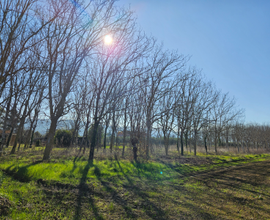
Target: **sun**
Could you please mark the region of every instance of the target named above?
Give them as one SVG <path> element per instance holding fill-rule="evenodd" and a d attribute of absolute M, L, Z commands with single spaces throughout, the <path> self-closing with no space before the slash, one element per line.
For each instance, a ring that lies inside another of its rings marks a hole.
<path fill-rule="evenodd" d="M 109 44 L 108 45 L 112 44 L 113 40 L 113 39 L 110 35 L 106 35 L 104 38 L 104 40 L 105 44 Z"/>

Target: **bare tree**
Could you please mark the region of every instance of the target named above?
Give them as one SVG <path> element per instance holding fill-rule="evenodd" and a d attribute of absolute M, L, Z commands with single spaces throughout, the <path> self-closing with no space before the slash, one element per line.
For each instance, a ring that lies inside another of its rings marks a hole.
<path fill-rule="evenodd" d="M 196 155 L 197 145 L 197 139 L 199 131 L 209 123 L 210 123 L 208 115 L 209 115 L 215 101 L 217 97 L 217 93 L 215 92 L 211 83 L 212 82 L 205 82 L 204 83 L 203 78 L 198 78 L 198 86 L 195 90 L 194 92 L 196 98 L 194 99 L 195 103 L 193 108 L 192 121 L 192 127 L 194 138 L 194 155 Z"/>
<path fill-rule="evenodd" d="M 11 78 L 16 74 L 22 71 L 26 72 L 29 67 L 28 64 L 28 60 L 32 54 L 29 54 L 29 49 L 30 50 L 43 40 L 40 37 L 39 33 L 46 25 L 54 20 L 54 17 L 52 17 L 46 21 L 40 22 L 36 17 L 42 17 L 39 8 L 41 8 L 41 1 L 35 0 L 1 0 L 0 3 L 0 72 L 0 98 L 6 85 Z"/>
<path fill-rule="evenodd" d="M 186 61 L 186 57 L 180 55 L 175 52 L 166 51 L 162 51 L 162 47 L 158 45 L 152 53 L 147 61 L 148 68 L 145 80 L 146 82 L 146 86 L 144 90 L 144 106 L 146 114 L 147 140 L 146 143 L 146 154 L 147 158 L 149 157 L 150 141 L 153 124 L 160 118 L 161 114 L 158 110 L 159 106 L 159 100 L 161 100 L 165 94 L 169 92 L 178 84 L 178 80 L 174 81 L 174 79 L 181 71 L 185 65 Z M 171 81 L 175 82 L 177 83 L 172 83 L 169 89 L 166 85 Z"/>
<path fill-rule="evenodd" d="M 73 83 L 79 74 L 87 57 L 89 57 L 94 50 L 101 42 L 103 34 L 102 30 L 110 28 L 110 19 L 114 14 L 113 7 L 114 1 L 93 1 L 87 6 L 86 6 L 77 1 L 76 4 L 72 4 L 67 0 L 55 1 L 57 0 L 50 0 L 50 4 L 48 10 L 52 17 L 58 14 L 59 16 L 43 30 L 43 34 L 46 38 L 46 43 L 44 49 L 44 68 L 48 75 L 48 81 L 49 85 L 48 90 L 48 98 L 51 123 L 43 159 L 45 160 L 49 159 L 53 144 L 53 138 L 58 120 L 62 116 L 67 113 L 70 107 L 67 102 L 67 98 L 72 90 Z M 86 18 L 85 16 L 87 10 L 91 15 L 91 19 Z M 97 20 L 96 24 L 92 23 Z M 81 12 L 85 10 L 85 14 Z M 80 4 L 79 8 L 76 6 Z"/>
<path fill-rule="evenodd" d="M 175 119 L 175 108 L 176 102 L 175 98 L 177 98 L 174 91 L 169 91 L 159 102 L 160 110 L 161 114 L 159 120 L 158 119 L 158 124 L 160 125 L 163 135 L 165 151 L 166 156 L 168 155 L 169 145 L 169 139 L 171 135 L 171 134 L 175 129 L 175 123 L 174 125 Z M 169 87 L 172 85 L 166 85 Z"/>
<path fill-rule="evenodd" d="M 33 54 L 33 60 L 28 59 L 28 64 L 29 70 L 20 72 L 16 76 L 17 80 L 12 84 L 17 87 L 17 98 L 18 96 L 17 105 L 18 109 L 19 107 L 18 113 L 18 117 L 20 122 L 18 128 L 16 137 L 11 153 L 14 154 L 17 146 L 17 142 L 19 142 L 19 148 L 22 141 L 22 136 L 24 128 L 25 123 L 27 118 L 31 117 L 31 114 L 36 107 L 40 105 L 44 97 L 43 94 L 46 84 L 44 80 L 44 76 L 42 72 L 35 69 L 38 61 Z M 28 140 L 30 140 L 30 134 L 28 134 Z M 30 132 L 32 128 L 28 131 Z"/>
<path fill-rule="evenodd" d="M 193 109 L 196 102 L 196 98 L 195 91 L 198 86 L 199 88 L 199 82 L 197 79 L 197 72 L 195 72 L 195 69 L 189 69 L 189 70 L 186 77 L 178 87 L 178 93 L 179 97 L 178 97 L 176 109 L 177 125 L 177 146 L 178 152 L 179 150 L 179 138 L 180 136 L 181 151 L 181 155 L 184 155 L 184 137 L 185 135 L 186 144 L 187 146 L 187 141 L 188 133 L 190 130 L 192 119 L 193 113 L 194 113 Z"/>
<path fill-rule="evenodd" d="M 121 110 L 113 107 L 113 103 L 116 103 L 123 99 L 124 96 L 126 96 L 128 91 L 125 85 L 132 79 L 141 74 L 140 69 L 137 69 L 135 63 L 144 56 L 151 46 L 151 40 L 137 32 L 134 26 L 135 24 L 130 13 L 127 13 L 123 20 L 120 20 L 118 26 L 115 27 L 114 37 L 115 43 L 109 47 L 105 45 L 100 49 L 100 53 L 96 56 L 95 62 L 92 65 L 90 72 L 92 80 L 92 84 L 95 92 L 93 106 L 93 120 L 94 128 L 90 148 L 89 161 L 93 161 L 95 145 L 95 138 L 98 126 L 103 119 L 105 115 L 112 112 Z M 121 109 L 121 105 L 116 105 L 120 107 Z"/>
<path fill-rule="evenodd" d="M 224 130 L 228 124 L 237 118 L 241 118 L 243 115 L 243 109 L 238 110 L 237 108 L 236 110 L 236 104 L 235 100 L 230 98 L 228 94 L 229 93 L 223 94 L 219 93 L 216 100 L 211 112 L 211 117 L 213 122 L 214 132 L 215 138 L 214 136 L 215 150 L 216 154 L 217 152 L 217 148 L 218 142 L 220 139 L 221 134 Z"/>

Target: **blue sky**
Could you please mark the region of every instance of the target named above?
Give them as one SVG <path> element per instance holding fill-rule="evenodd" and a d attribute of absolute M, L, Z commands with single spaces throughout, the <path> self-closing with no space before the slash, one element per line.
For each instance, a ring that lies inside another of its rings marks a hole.
<path fill-rule="evenodd" d="M 119 0 L 118 5 L 130 6 L 138 18 L 137 23 L 148 35 L 152 35 L 160 41 L 164 43 L 164 47 L 170 49 L 176 49 L 183 54 L 192 56 L 189 64 L 203 70 L 203 72 L 207 78 L 215 82 L 216 87 L 236 98 L 238 106 L 245 109 L 246 122 L 270 123 L 270 10 L 270 1 L 254 0 L 165 0 Z"/>

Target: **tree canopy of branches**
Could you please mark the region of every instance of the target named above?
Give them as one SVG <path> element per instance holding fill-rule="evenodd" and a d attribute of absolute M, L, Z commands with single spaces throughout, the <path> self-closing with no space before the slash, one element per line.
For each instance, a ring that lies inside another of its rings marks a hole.
<path fill-rule="evenodd" d="M 11 153 L 15 153 L 23 142 L 26 147 L 31 147 L 38 120 L 43 117 L 50 120 L 43 160 L 49 160 L 54 144 L 55 133 L 60 120 L 64 117 L 71 119 L 73 128 L 70 143 L 77 146 L 80 130 L 82 131 L 82 140 L 79 144 L 81 149 L 89 148 L 89 161 L 93 162 L 95 152 L 102 141 L 105 150 L 108 130 L 111 132 L 110 151 L 111 153 L 119 132 L 123 134 L 123 145 L 122 156 L 125 156 L 125 146 L 129 144 L 136 148 L 134 155 L 137 161 L 137 147 L 143 150 L 147 159 L 154 150 L 152 139 L 157 133 L 162 132 L 165 154 L 168 155 L 170 138 L 175 135 L 177 139 L 177 149 L 184 156 L 184 143 L 193 142 L 195 155 L 199 140 L 203 139 L 207 152 L 207 142 L 210 146 L 213 139 L 216 153 L 220 143 L 224 139 L 227 147 L 233 141 L 238 148 L 245 145 L 247 150 L 253 145 L 258 148 L 269 145 L 268 126 L 244 125 L 240 123 L 244 111 L 238 108 L 234 99 L 216 89 L 213 83 L 208 81 L 199 70 L 188 66 L 188 57 L 176 51 L 167 50 L 153 38 L 147 36 L 138 28 L 132 11 L 116 6 L 115 0 L 72 1 L 68 0 L 0 0 L 0 97 L 2 137 L 0 148 L 0 155 L 4 150 L 4 146 L 8 146 L 12 132 L 17 134 Z M 103 41 L 110 35 L 111 42 Z M 100 130 L 104 130 L 104 135 L 100 135 Z"/>

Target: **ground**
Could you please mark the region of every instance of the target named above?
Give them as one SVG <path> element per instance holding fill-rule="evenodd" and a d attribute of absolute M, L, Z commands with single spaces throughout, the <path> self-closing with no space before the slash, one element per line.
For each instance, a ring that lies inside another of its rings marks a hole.
<path fill-rule="evenodd" d="M 222 155 L 205 155 L 201 154 L 196 157 L 189 155 L 182 157 L 175 152 L 170 152 L 170 156 L 162 156 L 152 157 L 149 161 L 141 160 L 137 163 L 131 160 L 112 156 L 106 159 L 95 160 L 93 164 L 89 164 L 84 156 L 63 155 L 63 151 L 55 152 L 55 157 L 46 163 L 41 161 L 41 154 L 36 150 L 29 152 L 23 152 L 14 156 L 4 156 L 0 163 L 0 219 L 270 219 L 270 154 Z"/>

